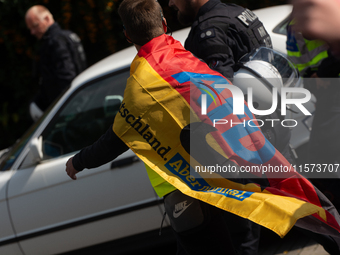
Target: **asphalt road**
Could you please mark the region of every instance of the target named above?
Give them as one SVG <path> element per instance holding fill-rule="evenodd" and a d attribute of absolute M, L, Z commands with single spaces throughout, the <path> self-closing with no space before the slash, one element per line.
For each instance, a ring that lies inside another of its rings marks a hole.
<path fill-rule="evenodd" d="M 171 229 L 163 229 L 163 235 L 159 237 L 158 232 L 152 232 L 145 236 L 136 237 L 136 239 L 126 240 L 119 243 L 109 243 L 88 248 L 73 252 L 62 254 L 65 255 L 94 255 L 92 254 L 101 255 L 138 255 L 142 254 L 155 255 L 176 255 L 176 244 Z M 283 238 L 281 238 L 273 232 L 267 229 L 262 228 L 258 255 L 325 255 L 329 254 L 323 249 L 323 247 L 314 240 L 296 228 L 294 228 Z"/>

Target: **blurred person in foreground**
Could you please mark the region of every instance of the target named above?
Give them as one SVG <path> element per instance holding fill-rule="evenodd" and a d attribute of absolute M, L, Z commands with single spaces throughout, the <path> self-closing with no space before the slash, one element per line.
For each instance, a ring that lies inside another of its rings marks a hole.
<path fill-rule="evenodd" d="M 30 105 L 30 113 L 33 120 L 35 121 L 41 117 L 43 113 L 50 105 L 58 97 L 65 91 L 76 76 L 86 68 L 86 56 L 80 38 L 73 32 L 66 30 L 62 30 L 57 22 L 55 22 L 52 14 L 47 8 L 41 5 L 35 5 L 28 9 L 25 16 L 25 21 L 30 33 L 38 39 L 40 44 L 40 52 L 38 69 L 39 83 L 40 90 Z"/>
<path fill-rule="evenodd" d="M 307 38 L 317 38 L 326 42 L 329 44 L 331 49 L 335 55 L 340 56 L 340 1 L 336 0 L 290 0 L 293 5 L 293 13 L 292 15 L 295 20 L 295 29 L 303 34 Z"/>

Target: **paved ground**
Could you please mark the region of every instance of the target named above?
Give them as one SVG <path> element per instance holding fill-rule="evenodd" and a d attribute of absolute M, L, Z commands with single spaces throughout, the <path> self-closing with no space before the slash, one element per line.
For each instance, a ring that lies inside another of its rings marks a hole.
<path fill-rule="evenodd" d="M 293 228 L 283 239 L 281 238 L 273 232 L 262 227 L 260 246 L 258 255 L 326 255 L 328 254 L 321 245 L 317 243 L 312 239 L 308 237 L 298 230 Z M 120 252 L 115 245 L 110 244 L 105 246 L 93 247 L 77 251 L 64 254 L 62 255 L 91 255 L 95 254 L 102 255 L 138 255 L 142 254 L 155 255 L 176 255 L 176 244 L 170 230 L 164 229 L 168 231 L 163 231 L 162 237 L 159 237 L 157 233 L 152 233 L 151 239 L 147 239 L 148 241 L 143 242 L 145 247 L 141 246 L 137 249 L 139 251 L 127 252 Z M 156 241 L 159 238 L 164 238 L 169 241 L 158 247 L 148 248 L 150 240 Z M 135 249 L 136 242 L 130 240 L 123 244 L 125 250 L 127 246 Z M 206 254 L 209 255 L 216 255 L 214 254 Z M 158 252 L 162 250 L 162 253 Z"/>
<path fill-rule="evenodd" d="M 263 232 L 262 239 L 260 244 L 259 255 L 326 255 L 328 254 L 321 245 L 317 243 L 312 239 L 306 236 L 298 230 L 292 229 L 282 240 L 280 237 L 265 230 L 261 231 Z"/>
<path fill-rule="evenodd" d="M 260 245 L 259 250 L 259 255 L 326 255 L 330 254 L 326 252 L 321 245 L 317 243 L 312 239 L 308 237 L 298 230 L 293 228 L 283 239 L 281 238 L 273 232 L 269 230 L 262 228 Z M 169 244 L 169 245 L 161 247 L 164 252 L 162 255 L 176 255 L 176 248 L 174 244 Z M 151 255 L 159 255 L 159 253 L 155 253 L 151 250 L 147 250 L 146 254 Z M 130 255 L 136 255 L 134 253 Z M 214 254 L 208 254 L 211 255 L 216 255 Z"/>

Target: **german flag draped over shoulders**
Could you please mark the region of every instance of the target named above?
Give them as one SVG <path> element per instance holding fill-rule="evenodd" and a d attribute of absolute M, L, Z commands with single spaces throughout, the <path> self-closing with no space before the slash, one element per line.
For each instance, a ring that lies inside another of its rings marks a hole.
<path fill-rule="evenodd" d="M 228 80 L 210 68 L 183 48 L 181 44 L 170 36 L 162 35 L 152 40 L 141 48 L 131 65 L 130 76 L 127 83 L 123 102 L 115 119 L 113 130 L 147 165 L 165 180 L 185 194 L 250 220 L 270 229 L 282 237 L 295 225 L 314 231 L 336 236 L 340 235 L 339 216 L 334 207 L 308 180 L 299 175 L 283 156 L 268 142 L 256 124 L 255 118 L 244 103 L 245 115 L 233 115 L 233 99 L 230 90 L 222 87 L 218 84 L 231 84 Z M 276 166 L 282 170 L 279 176 L 275 172 L 249 173 L 241 172 L 248 167 L 256 167 L 261 170 Z M 226 171 L 204 171 L 209 164 Z M 207 114 L 202 114 L 202 106 L 203 94 L 207 103 Z M 214 118 L 234 125 L 214 125 Z M 252 125 L 243 124 L 252 120 Z"/>

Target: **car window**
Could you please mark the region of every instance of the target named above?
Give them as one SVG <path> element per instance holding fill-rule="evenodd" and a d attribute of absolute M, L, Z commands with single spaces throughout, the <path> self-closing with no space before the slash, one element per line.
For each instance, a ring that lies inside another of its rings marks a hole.
<path fill-rule="evenodd" d="M 286 18 L 276 26 L 273 30 L 273 32 L 278 34 L 285 35 L 286 37 L 287 33 L 287 26 L 290 19 L 289 18 L 288 16 L 287 18 Z"/>
<path fill-rule="evenodd" d="M 115 116 L 123 99 L 123 95 L 127 78 L 129 75 L 129 70 L 127 70 L 107 76 L 85 85 L 81 86 L 81 88 L 74 92 L 70 98 L 63 106 L 42 134 L 43 140 L 43 159 L 48 159 L 58 157 L 62 155 L 77 151 L 95 142 L 101 135 L 105 133 L 112 124 Z"/>

